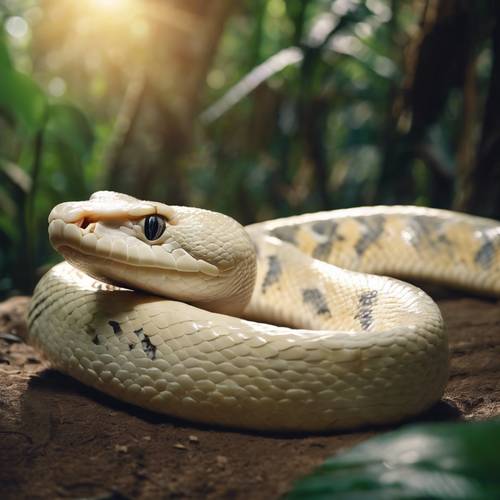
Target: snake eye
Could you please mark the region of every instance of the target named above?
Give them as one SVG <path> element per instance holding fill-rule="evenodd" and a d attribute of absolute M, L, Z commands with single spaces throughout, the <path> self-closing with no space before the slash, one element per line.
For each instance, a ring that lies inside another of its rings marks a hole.
<path fill-rule="evenodd" d="M 163 217 L 156 215 L 152 215 L 145 218 L 144 225 L 144 233 L 146 238 L 151 241 L 158 239 L 162 235 L 165 230 L 166 225 L 165 220 Z"/>

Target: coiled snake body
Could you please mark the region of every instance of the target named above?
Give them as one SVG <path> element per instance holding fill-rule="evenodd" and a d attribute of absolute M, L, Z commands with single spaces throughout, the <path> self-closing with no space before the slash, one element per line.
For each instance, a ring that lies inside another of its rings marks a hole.
<path fill-rule="evenodd" d="M 290 431 L 319 431 L 394 422 L 419 413 L 441 398 L 448 375 L 447 339 L 438 307 L 421 289 L 381 274 L 436 282 L 491 295 L 500 296 L 500 222 L 446 211 L 414 207 L 369 207 L 318 213 L 256 224 L 245 228 L 224 215 L 193 208 L 169 206 L 110 192 L 97 192 L 88 201 L 64 203 L 55 207 L 49 217 L 49 235 L 53 245 L 68 261 L 52 268 L 36 286 L 29 313 L 29 341 L 41 350 L 56 368 L 114 397 L 159 412 L 199 422 L 248 429 Z"/>

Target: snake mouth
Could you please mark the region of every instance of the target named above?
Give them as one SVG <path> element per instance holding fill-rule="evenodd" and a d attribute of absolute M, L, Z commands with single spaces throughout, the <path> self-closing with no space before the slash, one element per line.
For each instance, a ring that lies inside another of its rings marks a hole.
<path fill-rule="evenodd" d="M 219 268 L 201 259 L 196 259 L 174 241 L 166 241 L 160 245 L 150 245 L 127 233 L 119 233 L 115 236 L 95 232 L 96 222 L 84 217 L 74 222 L 69 223 L 59 218 L 52 219 L 49 224 L 49 238 L 54 248 L 64 256 L 71 254 L 71 260 L 77 263 L 80 254 L 87 263 L 91 259 L 101 259 L 114 262 L 134 268 L 151 268 L 188 273 L 201 273 L 213 277 L 219 275 Z M 66 249 L 70 249 L 70 253 Z"/>
<path fill-rule="evenodd" d="M 83 218 L 73 223 L 76 225 L 76 226 L 84 230 L 88 230 L 86 229 L 92 230 L 95 226 L 95 222 L 91 222 L 93 221 L 91 219 L 87 217 L 83 217 Z"/>
<path fill-rule="evenodd" d="M 75 268 L 81 271 L 86 275 L 100 281 L 121 289 L 141 289 L 140 283 L 133 285 L 127 280 L 122 278 L 123 275 L 127 276 L 134 273 L 134 269 L 138 267 L 129 263 L 110 258 L 99 255 L 85 253 L 67 244 L 61 244 L 57 249 L 60 254 L 64 256 L 65 260 Z M 149 267 L 147 268 L 156 274 L 160 274 L 164 269 Z M 120 272 L 117 275 L 114 271 L 115 265 Z"/>

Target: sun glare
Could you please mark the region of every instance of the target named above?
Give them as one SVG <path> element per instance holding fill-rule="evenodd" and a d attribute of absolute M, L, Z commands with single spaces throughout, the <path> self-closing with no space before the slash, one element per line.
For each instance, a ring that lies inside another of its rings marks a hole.
<path fill-rule="evenodd" d="M 90 15 L 98 16 L 104 20 L 129 20 L 136 17 L 141 14 L 143 7 L 142 2 L 134 0 L 89 0 L 85 3 L 81 4 L 84 9 Z"/>
<path fill-rule="evenodd" d="M 93 2 L 96 7 L 96 8 L 113 10 L 116 9 L 124 8 L 128 2 L 126 1 L 128 0 L 93 0 Z"/>

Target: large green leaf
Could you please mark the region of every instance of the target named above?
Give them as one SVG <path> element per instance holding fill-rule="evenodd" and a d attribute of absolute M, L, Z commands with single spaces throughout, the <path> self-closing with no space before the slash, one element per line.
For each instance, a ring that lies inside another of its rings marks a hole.
<path fill-rule="evenodd" d="M 329 459 L 311 475 L 296 483 L 287 499 L 331 499 L 340 500 L 365 499 L 369 500 L 404 499 L 466 499 L 487 500 L 500 498 L 500 420 L 480 423 L 454 423 L 412 426 L 371 439 L 338 456 Z"/>
<path fill-rule="evenodd" d="M 52 104 L 49 109 L 48 120 L 47 126 L 45 131 L 46 139 L 53 142 L 61 142 L 74 151 L 82 159 L 88 157 L 92 147 L 94 138 L 92 128 L 86 116 L 79 110 L 75 107 L 68 104 Z"/>
<path fill-rule="evenodd" d="M 12 64 L 10 56 L 5 39 L 5 35 L 4 35 L 2 30 L 0 30 L 0 78 L 3 73 L 7 70 L 11 70 Z"/>
<path fill-rule="evenodd" d="M 24 126 L 27 131 L 31 132 L 35 132 L 41 128 L 43 122 L 47 104 L 46 96 L 37 84 L 29 77 L 15 70 L 2 67 L 0 77 L 0 107 L 6 111 Z"/>

